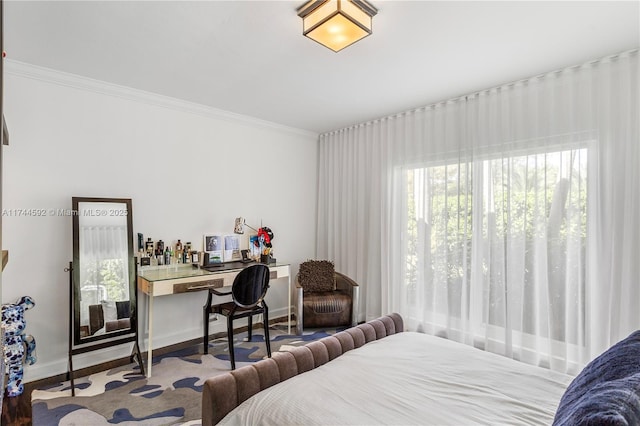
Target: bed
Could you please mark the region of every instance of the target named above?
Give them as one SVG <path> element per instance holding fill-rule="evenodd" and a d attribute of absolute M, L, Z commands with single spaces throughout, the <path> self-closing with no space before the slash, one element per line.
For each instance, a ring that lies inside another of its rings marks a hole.
<path fill-rule="evenodd" d="M 420 333 L 403 331 L 403 321 L 399 314 L 392 314 L 287 352 L 275 353 L 271 358 L 207 380 L 204 385 L 202 403 L 203 425 L 294 425 L 428 424 L 445 425 L 476 424 L 543 425 L 558 424 L 575 424 L 576 409 L 584 400 L 585 388 L 592 388 L 593 382 L 576 389 L 578 378 L 530 365 L 441 338 Z M 560 402 L 566 403 L 561 418 L 556 418 Z M 638 353 L 634 360 L 636 369 L 640 353 L 640 333 L 638 333 Z M 640 397 L 636 410 L 640 417 Z"/>

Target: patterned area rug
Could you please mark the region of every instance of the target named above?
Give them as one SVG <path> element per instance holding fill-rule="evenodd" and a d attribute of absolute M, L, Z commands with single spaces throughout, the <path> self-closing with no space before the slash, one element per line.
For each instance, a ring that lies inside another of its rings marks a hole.
<path fill-rule="evenodd" d="M 201 424 L 201 393 L 204 381 L 210 377 L 230 371 L 228 347 L 225 337 L 210 341 L 209 354 L 203 356 L 201 345 L 153 358 L 153 375 L 150 379 L 140 375 L 139 369 L 135 363 L 75 380 L 76 396 L 72 398 L 68 380 L 44 389 L 34 390 L 32 394 L 32 417 L 34 426 L 69 425 L 89 425 L 93 426 L 112 425 L 174 425 L 193 426 Z M 234 341 L 236 369 L 266 357 L 263 329 L 256 329 L 251 342 L 246 342 L 246 333 L 237 334 Z M 272 352 L 286 350 L 334 334 L 337 330 L 310 331 L 301 336 L 286 335 L 287 325 L 275 325 L 270 328 L 271 346 Z"/>

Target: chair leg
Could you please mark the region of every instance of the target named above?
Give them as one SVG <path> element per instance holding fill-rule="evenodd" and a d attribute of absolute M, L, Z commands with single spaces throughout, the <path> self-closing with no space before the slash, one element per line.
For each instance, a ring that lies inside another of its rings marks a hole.
<path fill-rule="evenodd" d="M 269 332 L 268 308 L 264 302 L 263 300 L 263 325 L 265 332 L 265 340 L 267 351 L 268 357 L 271 358 L 271 350 Z"/>
<path fill-rule="evenodd" d="M 228 339 L 229 353 L 231 365 L 231 369 L 235 371 L 235 358 L 233 340 L 234 340 L 233 331 L 233 320 L 231 314 L 227 319 L 228 325 L 227 329 Z"/>
<path fill-rule="evenodd" d="M 248 333 L 247 340 L 250 341 L 252 340 L 252 316 L 250 315 L 246 318 L 248 318 Z"/>
<path fill-rule="evenodd" d="M 209 313 L 207 307 L 205 307 L 207 306 L 203 307 L 203 322 L 204 326 L 203 345 L 203 352 L 204 354 L 208 354 L 209 323 Z"/>

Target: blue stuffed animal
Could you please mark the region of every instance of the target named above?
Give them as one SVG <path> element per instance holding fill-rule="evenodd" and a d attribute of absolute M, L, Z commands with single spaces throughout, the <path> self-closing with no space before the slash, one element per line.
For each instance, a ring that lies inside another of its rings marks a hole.
<path fill-rule="evenodd" d="M 35 301 L 29 296 L 24 296 L 12 304 L 2 304 L 2 324 L 5 330 L 5 337 L 4 360 L 8 375 L 7 394 L 10 397 L 21 395 L 24 390 L 23 380 L 24 364 L 31 365 L 36 362 L 35 348 L 36 344 L 34 336 L 23 334 L 26 327 L 25 311 L 35 306 Z"/>

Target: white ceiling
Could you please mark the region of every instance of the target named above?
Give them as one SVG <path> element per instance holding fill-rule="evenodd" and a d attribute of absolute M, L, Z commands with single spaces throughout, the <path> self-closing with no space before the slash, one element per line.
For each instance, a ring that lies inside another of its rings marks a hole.
<path fill-rule="evenodd" d="M 500 2 L 470 1 L 370 1 L 380 10 L 373 23 L 373 35 L 336 54 L 301 35 L 301 21 L 295 10 L 305 1 L 5 1 L 5 50 L 11 59 L 189 101 L 301 129 L 324 132 L 428 104 L 638 47 L 640 43 L 640 10 L 638 1 Z"/>

